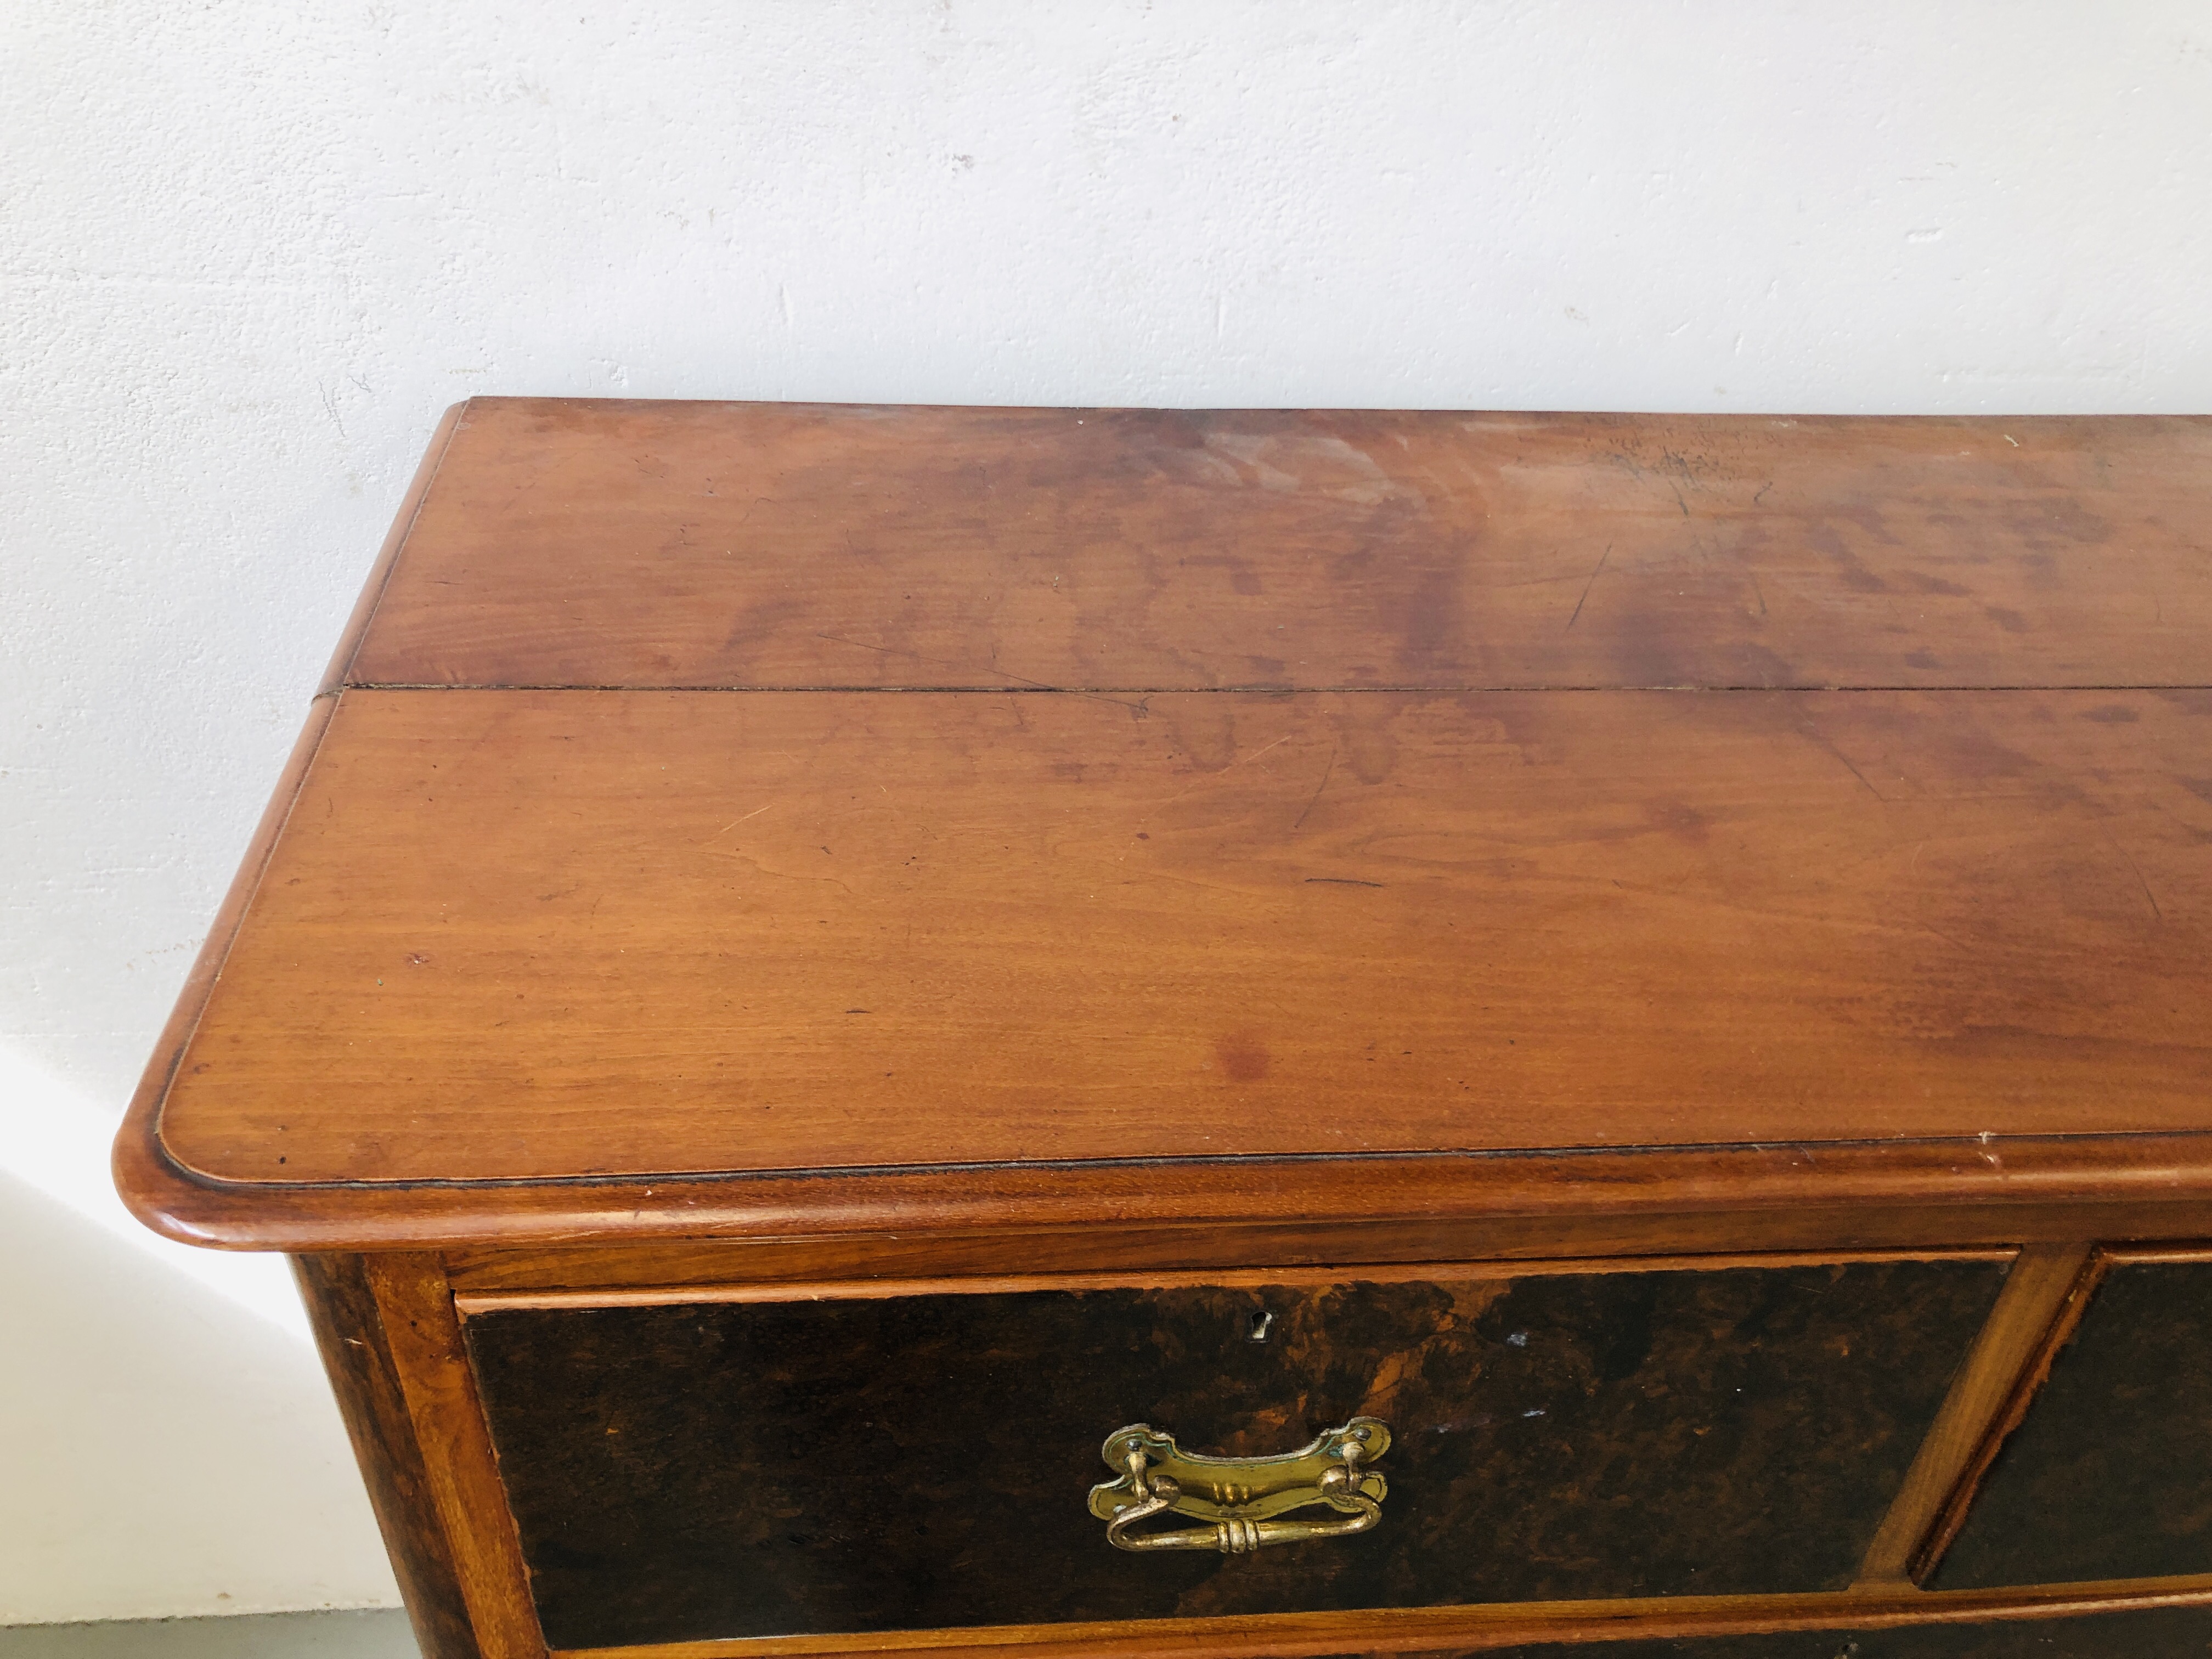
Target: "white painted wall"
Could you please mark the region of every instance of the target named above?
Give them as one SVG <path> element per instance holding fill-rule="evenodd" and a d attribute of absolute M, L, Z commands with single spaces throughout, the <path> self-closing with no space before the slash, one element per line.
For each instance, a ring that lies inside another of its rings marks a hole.
<path fill-rule="evenodd" d="M 176 1251 L 132 1229 L 106 1194 L 103 1146 L 298 725 L 307 694 L 439 411 L 471 392 L 959 401 L 1869 410 L 2212 410 L 2212 14 L 2197 0 L 1588 0 L 1455 4 L 1366 1 L 662 0 L 621 6 L 472 0 L 9 0 L 0 10 L 0 1622 L 386 1602 L 393 1594 L 286 1283 L 273 1263 Z"/>

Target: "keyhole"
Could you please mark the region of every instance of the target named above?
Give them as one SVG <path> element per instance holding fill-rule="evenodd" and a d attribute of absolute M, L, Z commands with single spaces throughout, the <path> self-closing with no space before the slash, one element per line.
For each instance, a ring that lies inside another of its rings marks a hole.
<path fill-rule="evenodd" d="M 1263 1310 L 1252 1313 L 1249 1317 L 1247 1333 L 1248 1340 L 1255 1343 L 1267 1341 L 1273 1316 L 1272 1312 Z"/>

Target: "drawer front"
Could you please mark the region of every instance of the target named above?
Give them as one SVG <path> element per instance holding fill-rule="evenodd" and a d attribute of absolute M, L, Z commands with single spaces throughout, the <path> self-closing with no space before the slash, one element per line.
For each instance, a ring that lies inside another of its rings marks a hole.
<path fill-rule="evenodd" d="M 873 1299 L 475 1309 L 465 1335 L 548 1639 L 556 1649 L 727 1637 L 1522 1601 L 1842 1589 L 1847 1584 L 2003 1277 L 1998 1261 L 1957 1260 L 1559 1273 L 1421 1282 L 933 1294 Z M 1372 1531 L 1239 1554 L 1117 1552 L 1085 1504 L 1109 1432 L 1137 1421 L 1174 1433 L 1186 1450 L 1249 1457 L 1289 1450 L 1358 1414 L 1389 1425 L 1385 1514 Z"/>
<path fill-rule="evenodd" d="M 2120 1261 L 2112 1264 L 2021 1425 L 2002 1449 L 1932 1582 L 1934 1589 L 1976 1588 L 2212 1572 L 2212 1261 L 2155 1262 Z"/>

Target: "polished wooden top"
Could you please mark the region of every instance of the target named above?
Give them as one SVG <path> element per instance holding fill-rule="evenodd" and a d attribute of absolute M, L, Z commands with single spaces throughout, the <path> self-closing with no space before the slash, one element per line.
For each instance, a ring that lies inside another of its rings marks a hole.
<path fill-rule="evenodd" d="M 468 404 L 346 678 L 360 685 L 1121 689 L 2199 685 L 2212 650 L 2212 419 L 1869 419 L 1299 411 L 1042 410 L 498 399 Z"/>
<path fill-rule="evenodd" d="M 1236 1213 L 1235 1185 L 1194 1173 L 1242 1159 L 1254 1208 L 1317 1180 L 1376 1186 L 1405 1158 L 1470 1194 L 1504 1177 L 1495 1155 L 1613 1156 L 1589 1203 L 1701 1148 L 1784 1149 L 1799 1188 L 1881 1168 L 2095 1185 L 2124 1166 L 2174 1188 L 2212 1173 L 2195 1148 L 2212 1111 L 2212 420 L 1906 421 L 869 409 L 498 400 L 465 406 L 410 506 L 295 769 L 121 1142 L 125 1195 L 177 1234 L 243 1243 L 404 1238 L 574 1236 L 758 1209 L 762 1226 L 939 1201 L 988 1225 L 994 1194 L 1050 1190 L 1066 1217 L 1127 1215 L 1213 1180 L 1205 1214 Z"/>

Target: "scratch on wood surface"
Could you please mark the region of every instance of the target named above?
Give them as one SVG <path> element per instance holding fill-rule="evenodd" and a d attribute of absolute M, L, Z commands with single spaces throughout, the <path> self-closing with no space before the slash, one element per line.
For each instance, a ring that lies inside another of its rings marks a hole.
<path fill-rule="evenodd" d="M 708 847 L 705 849 L 712 855 L 730 859 L 749 867 L 757 875 L 770 878 L 836 885 L 850 897 L 854 890 L 849 884 L 836 876 L 814 875 L 769 867 L 763 864 L 755 856 L 742 852 Z"/>
<path fill-rule="evenodd" d="M 1609 559 L 1612 544 L 1608 543 L 1591 574 L 1563 632 L 1571 630 L 1595 582 Z"/>
<path fill-rule="evenodd" d="M 1197 781 L 1170 796 L 1164 798 L 1159 805 L 1164 805 L 1182 799 L 1237 766 L 1255 759 L 1298 734 L 1291 732 L 1247 754 L 1237 756 L 1216 771 L 1206 774 Z"/>
<path fill-rule="evenodd" d="M 1302 825 L 1325 789 L 1333 771 L 1337 755 L 1336 748 L 1333 745 L 1323 775 L 1315 791 L 1292 826 L 1294 831 Z"/>
<path fill-rule="evenodd" d="M 1887 800 L 1859 769 L 1838 746 L 1809 720 L 1800 722 L 1800 729 L 1805 735 L 1843 765 L 1875 799 L 1887 804 Z"/>
<path fill-rule="evenodd" d="M 2128 865 L 2136 878 L 2156 921 L 2162 925 L 2163 915 L 2154 893 L 2138 863 L 2124 844 L 2108 833 L 2106 838 Z"/>
<path fill-rule="evenodd" d="M 729 830 L 770 809 L 779 803 L 772 801 L 731 822 L 716 831 L 707 840 L 711 841 L 717 838 Z"/>

